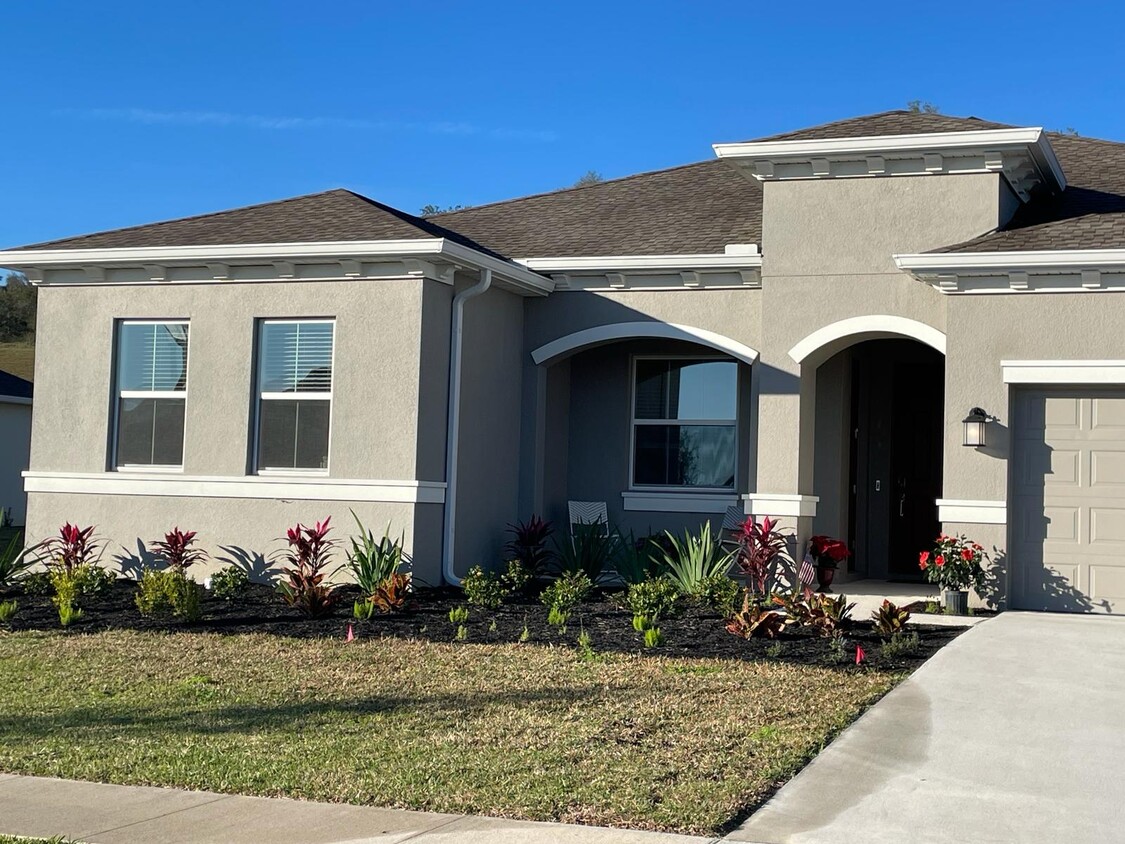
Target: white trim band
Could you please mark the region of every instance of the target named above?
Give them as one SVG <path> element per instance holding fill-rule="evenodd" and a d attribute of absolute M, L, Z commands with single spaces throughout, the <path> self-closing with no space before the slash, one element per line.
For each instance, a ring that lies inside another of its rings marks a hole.
<path fill-rule="evenodd" d="M 819 496 L 792 494 L 749 493 L 742 496 L 745 513 L 757 516 L 782 517 L 815 517 Z"/>
<path fill-rule="evenodd" d="M 758 351 L 714 332 L 689 326 L 666 323 L 657 321 L 606 324 L 575 332 L 545 344 L 532 351 L 532 359 L 537 364 L 547 363 L 570 353 L 588 347 L 621 340 L 654 338 L 685 341 L 710 347 L 751 365 L 756 361 L 759 355 Z"/>
<path fill-rule="evenodd" d="M 867 339 L 882 337 L 905 337 L 917 340 L 946 355 L 946 335 L 936 328 L 909 318 L 890 315 L 864 315 L 837 321 L 809 334 L 789 350 L 789 356 L 796 362 L 801 363 L 824 347 L 848 337 L 860 337 Z"/>
<path fill-rule="evenodd" d="M 688 491 L 656 492 L 626 491 L 622 493 L 623 506 L 626 511 L 722 514 L 730 507 L 738 504 L 738 494 L 697 493 Z"/>
<path fill-rule="evenodd" d="M 1007 501 L 976 500 L 937 499 L 938 517 L 941 522 L 980 524 L 993 524 L 1002 525 L 1007 523 Z"/>
<path fill-rule="evenodd" d="M 587 271 L 686 269 L 720 269 L 761 268 L 762 256 L 758 253 L 756 245 L 749 245 L 745 252 L 694 254 L 618 256 L 548 257 L 518 259 L 518 263 L 540 273 Z"/>
<path fill-rule="evenodd" d="M 1125 384 L 1125 360 L 1002 360 L 1001 364 L 1004 384 Z"/>
<path fill-rule="evenodd" d="M 168 475 L 156 473 L 148 474 L 139 471 L 95 473 L 43 472 L 23 472 L 25 491 L 29 493 L 56 493 L 169 497 L 314 500 L 442 504 L 445 500 L 445 483 L 424 481 L 309 478 L 290 476 L 251 476 L 241 477 Z"/>

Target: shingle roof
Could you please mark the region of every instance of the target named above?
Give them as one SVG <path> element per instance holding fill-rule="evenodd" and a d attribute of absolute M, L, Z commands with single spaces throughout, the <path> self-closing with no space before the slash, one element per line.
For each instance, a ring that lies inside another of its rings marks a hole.
<path fill-rule="evenodd" d="M 345 189 L 335 189 L 319 193 L 213 213 L 38 243 L 23 248 L 27 249 L 143 247 L 333 241 L 416 239 L 446 237 L 471 246 L 477 246 L 468 239 L 433 222 L 408 214 Z"/>
<path fill-rule="evenodd" d="M 1067 178 L 1068 187 L 1056 196 L 1037 197 L 1018 209 L 1012 220 L 1001 229 L 959 244 L 943 247 L 935 252 L 975 252 L 1053 250 L 1125 247 L 1125 144 L 1049 132 L 1049 138 Z"/>
<path fill-rule="evenodd" d="M 33 394 L 33 384 L 29 381 L 2 370 L 0 370 L 0 396 L 20 398 L 32 398 Z"/>
<path fill-rule="evenodd" d="M 762 243 L 762 188 L 722 160 L 707 161 L 420 218 L 342 189 L 211 214 L 34 244 L 28 249 L 123 247 L 397 239 L 441 237 L 510 258 L 713 253 L 732 243 Z M 1067 178 L 1068 187 L 1061 195 L 1037 197 L 1020 208 L 1004 229 L 937 251 L 979 251 L 1090 248 L 1125 246 L 1125 144 L 1051 133 L 1050 138 Z M 898 110 L 842 120 L 755 140 L 835 138 L 1008 128 L 1003 124 L 979 119 Z"/>

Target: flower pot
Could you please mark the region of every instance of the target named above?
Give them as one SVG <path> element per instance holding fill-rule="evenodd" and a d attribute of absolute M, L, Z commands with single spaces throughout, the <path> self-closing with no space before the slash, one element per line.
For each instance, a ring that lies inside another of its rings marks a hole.
<path fill-rule="evenodd" d="M 818 565 L 816 570 L 819 592 L 829 592 L 835 575 L 836 567 L 834 566 Z"/>
<path fill-rule="evenodd" d="M 968 615 L 968 592 L 965 590 L 944 590 L 942 594 L 942 602 L 946 611 L 952 614 L 961 615 Z"/>

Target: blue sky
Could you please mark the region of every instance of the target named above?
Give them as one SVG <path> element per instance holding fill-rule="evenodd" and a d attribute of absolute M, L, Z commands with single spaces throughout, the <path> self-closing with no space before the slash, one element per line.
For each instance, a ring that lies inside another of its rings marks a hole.
<path fill-rule="evenodd" d="M 5 202 L 0 207 L 0 247 L 221 209 L 344 186 L 414 213 L 424 204 L 475 204 L 567 186 L 591 168 L 610 178 L 708 158 L 712 142 L 739 140 L 838 118 L 904 106 L 911 98 L 932 101 L 947 113 L 1053 128 L 1075 127 L 1081 134 L 1125 140 L 1119 36 L 1125 12 L 1107 3 L 954 3 L 913 3 L 597 2 L 264 2 L 196 0 L 190 3 L 6 0 L 0 7 L 5 59 L 1 86 L 7 127 L 0 135 Z"/>

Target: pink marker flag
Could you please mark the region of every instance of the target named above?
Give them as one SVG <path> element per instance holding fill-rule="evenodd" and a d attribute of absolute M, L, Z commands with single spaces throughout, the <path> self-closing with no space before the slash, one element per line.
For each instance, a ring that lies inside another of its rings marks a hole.
<path fill-rule="evenodd" d="M 345 641 L 347 642 L 351 642 L 355 640 L 353 625 L 349 622 L 347 626 L 347 631 Z"/>
<path fill-rule="evenodd" d="M 856 665 L 860 665 L 864 661 L 866 657 L 866 652 L 858 645 L 856 646 L 855 663 Z"/>

